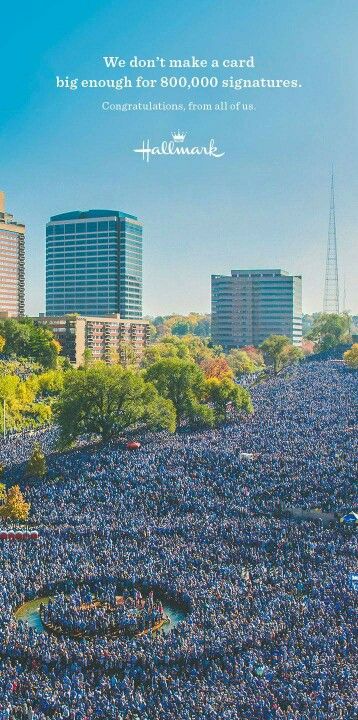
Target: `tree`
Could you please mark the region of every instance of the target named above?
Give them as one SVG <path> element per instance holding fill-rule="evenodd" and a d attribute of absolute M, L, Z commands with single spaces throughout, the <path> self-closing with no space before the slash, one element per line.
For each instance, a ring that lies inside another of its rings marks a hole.
<path fill-rule="evenodd" d="M 0 353 L 3 353 L 6 343 L 6 342 L 5 338 L 1 335 L 0 336 Z"/>
<path fill-rule="evenodd" d="M 209 341 L 191 334 L 180 337 L 172 335 L 167 335 L 147 348 L 142 359 L 142 367 L 147 368 L 154 363 L 165 358 L 170 358 L 190 359 L 199 365 L 202 361 L 210 360 L 217 357 L 224 357 L 221 346 L 210 346 Z"/>
<path fill-rule="evenodd" d="M 273 363 L 275 373 L 277 373 L 281 366 L 281 361 L 282 357 L 281 354 L 284 348 L 290 345 L 289 337 L 281 335 L 271 335 L 261 344 L 260 348 L 264 354 L 266 354 Z"/>
<path fill-rule="evenodd" d="M 280 367 L 286 367 L 296 363 L 303 359 L 304 353 L 302 349 L 293 345 L 289 344 L 284 347 L 279 357 Z"/>
<path fill-rule="evenodd" d="M 38 392 L 43 396 L 49 397 L 50 396 L 57 396 L 63 387 L 63 372 L 60 370 L 48 370 L 48 371 L 37 376 L 38 388 Z"/>
<path fill-rule="evenodd" d="M 30 476 L 37 477 L 44 477 L 47 472 L 47 468 L 46 459 L 41 447 L 39 443 L 35 443 L 33 449 L 32 453 L 27 463 L 26 473 Z"/>
<path fill-rule="evenodd" d="M 226 377 L 220 379 L 215 377 L 207 380 L 206 385 L 207 398 L 214 408 L 215 418 L 215 425 L 227 419 L 229 409 L 234 409 L 239 412 L 252 413 L 253 407 L 249 392 L 235 383 L 230 378 Z"/>
<path fill-rule="evenodd" d="M 137 359 L 135 349 L 133 345 L 130 341 L 121 341 L 117 348 L 113 347 L 109 349 L 106 359 L 110 364 L 120 364 L 125 368 L 137 365 Z"/>
<path fill-rule="evenodd" d="M 323 352 L 334 348 L 342 344 L 349 342 L 350 338 L 350 319 L 348 314 L 344 313 L 340 314 L 332 313 L 320 313 L 314 320 L 309 332 L 308 331 L 307 338 L 313 340 L 316 344 L 318 352 Z"/>
<path fill-rule="evenodd" d="M 124 341 L 124 340 L 120 342 L 119 349 L 119 361 L 123 367 L 128 368 L 128 367 L 137 365 L 137 358 L 134 346 L 130 341 Z"/>
<path fill-rule="evenodd" d="M 190 334 L 204 338 L 210 336 L 210 315 L 192 312 L 188 315 L 173 314 L 168 316 L 159 316 L 153 319 L 152 324 L 155 329 L 153 336 L 160 337 L 173 334 L 172 335 L 180 337 Z"/>
<path fill-rule="evenodd" d="M 206 378 L 222 378 L 226 377 L 231 378 L 233 377 L 233 372 L 229 364 L 227 359 L 223 356 L 219 357 L 214 357 L 205 359 L 200 362 L 200 367 L 204 373 Z"/>
<path fill-rule="evenodd" d="M 308 356 L 313 354 L 315 349 L 315 343 L 311 340 L 304 338 L 302 341 L 301 347 L 304 355 Z"/>
<path fill-rule="evenodd" d="M 253 373 L 257 369 L 255 364 L 246 351 L 237 349 L 232 349 L 227 356 L 227 360 L 233 372 L 235 377 L 240 377 L 241 375 Z"/>
<path fill-rule="evenodd" d="M 190 333 L 191 327 L 190 323 L 188 321 L 184 320 L 185 319 L 181 320 L 177 319 L 179 320 L 173 325 L 171 329 L 173 335 L 182 336 L 183 336 Z"/>
<path fill-rule="evenodd" d="M 126 429 L 136 427 L 140 424 L 151 429 L 162 429 L 175 430 L 175 410 L 171 403 L 160 396 L 152 383 L 146 382 L 144 377 L 137 371 L 117 365 L 108 365 L 102 362 L 97 362 L 87 368 L 69 371 L 64 378 L 64 387 L 59 399 L 57 410 L 57 418 L 61 431 L 61 441 L 63 445 L 68 445 L 83 434 L 98 434 L 106 442 Z"/>
<path fill-rule="evenodd" d="M 345 364 L 349 367 L 354 369 L 358 369 L 358 343 L 354 343 L 350 349 L 345 352 L 344 351 L 343 357 Z"/>
<path fill-rule="evenodd" d="M 7 491 L 5 500 L 0 507 L 0 516 L 5 519 L 15 521 L 26 521 L 28 518 L 31 505 L 25 501 L 25 499 L 18 485 L 13 486 Z"/>
<path fill-rule="evenodd" d="M 192 424 L 214 425 L 214 414 L 203 401 L 205 397 L 205 376 L 201 369 L 191 360 L 173 357 L 160 360 L 149 367 L 145 375 L 147 380 L 154 383 L 160 395 L 173 403 L 176 414 L 176 421 L 178 426 L 183 420 L 187 420 Z"/>
<path fill-rule="evenodd" d="M 4 501 L 5 502 L 7 494 L 6 492 L 6 488 L 5 484 L 1 483 L 0 484 L 0 505 L 3 505 Z M 2 471 L 1 473 L 0 471 L 0 475 L 4 472 L 4 468 L 5 469 L 3 465 L 1 465 Z"/>
<path fill-rule="evenodd" d="M 82 357 L 82 362 L 83 360 L 82 366 L 86 369 L 90 367 L 93 363 L 94 362 L 93 353 L 91 349 L 89 348 L 85 348 Z"/>
<path fill-rule="evenodd" d="M 5 422 L 7 430 L 19 430 L 26 427 L 35 427 L 50 422 L 52 417 L 52 412 L 51 405 L 53 400 L 50 396 L 56 394 L 55 390 L 44 392 L 44 389 L 49 381 L 55 382 L 56 373 L 54 370 L 55 375 L 30 375 L 27 379 L 22 380 L 16 375 L 6 375 L 0 376 L 0 422 L 2 427 L 4 420 L 4 405 L 5 407 Z"/>
<path fill-rule="evenodd" d="M 223 350 L 221 346 L 211 344 L 208 340 L 192 335 L 187 335 L 182 340 L 183 344 L 188 348 L 191 357 L 199 366 L 201 362 L 218 357 L 224 357 Z"/>
<path fill-rule="evenodd" d="M 28 318 L 23 318 L 19 320 L 12 318 L 7 318 L 0 321 L 0 335 L 5 339 L 6 345 L 6 351 L 8 355 L 14 355 L 19 358 L 31 358 L 46 368 L 52 368 L 56 367 L 58 355 L 61 349 L 61 345 L 55 339 L 51 330 L 45 328 Z"/>
<path fill-rule="evenodd" d="M 174 358 L 189 359 L 190 357 L 189 347 L 180 339 L 170 336 L 166 336 L 160 341 L 150 346 L 145 350 L 142 361 L 142 367 L 147 368 L 164 358 Z"/>
<path fill-rule="evenodd" d="M 239 349 L 244 351 L 254 363 L 256 367 L 255 371 L 265 368 L 265 364 L 262 352 L 259 349 L 252 345 L 248 345 L 243 347 Z"/>

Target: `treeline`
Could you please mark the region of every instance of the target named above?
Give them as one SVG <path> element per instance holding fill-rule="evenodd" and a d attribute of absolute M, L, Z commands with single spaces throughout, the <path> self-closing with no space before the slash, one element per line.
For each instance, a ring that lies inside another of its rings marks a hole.
<path fill-rule="evenodd" d="M 0 319 L 0 354 L 5 354 L 8 358 L 14 356 L 17 358 L 30 359 L 44 368 L 55 368 L 57 364 L 58 356 L 61 350 L 61 345 L 54 337 L 52 331 L 37 324 L 32 320 L 26 317 L 20 320 L 10 318 Z"/>
<path fill-rule="evenodd" d="M 187 315 L 173 314 L 165 316 L 157 316 L 153 318 L 149 317 L 151 336 L 152 341 L 159 339 L 168 334 L 180 337 L 190 334 L 204 338 L 209 338 L 211 330 L 211 318 L 210 314 L 203 314 L 192 312 Z"/>
<path fill-rule="evenodd" d="M 274 335 L 266 339 L 259 348 L 248 346 L 224 353 L 222 347 L 213 345 L 209 339 L 191 333 L 180 336 L 167 330 L 146 348 L 139 368 L 135 364 L 135 356 L 128 348 L 125 358 L 114 352 L 110 364 L 94 363 L 89 350 L 85 351 L 82 368 L 75 370 L 59 356 L 60 347 L 50 331 L 26 319 L 19 321 L 11 319 L 0 320 L 0 426 L 7 431 L 35 428 L 55 421 L 62 427 L 62 443 L 72 443 L 80 434 L 93 434 L 108 439 L 125 430 L 140 427 L 173 431 L 184 424 L 193 427 L 212 427 L 225 421 L 236 413 L 252 411 L 250 396 L 239 384 L 242 377 L 251 374 L 261 375 L 271 369 L 275 372 L 301 360 L 304 355 L 315 351 L 321 352 L 349 341 L 350 333 L 350 321 L 348 315 L 320 314 L 315 319 L 303 348 L 295 347 L 286 336 Z M 356 366 L 356 345 L 344 359 L 351 368 Z M 192 312 L 189 323 L 193 328 L 205 318 Z M 167 318 L 172 329 L 178 328 L 179 316 Z"/>
<path fill-rule="evenodd" d="M 125 430 L 137 429 L 166 430 L 173 432 L 181 426 L 200 427 L 212 427 L 239 413 L 251 413 L 253 409 L 249 392 L 234 382 L 233 372 L 225 357 L 198 337 L 190 336 L 180 339 L 174 336 L 169 336 L 147 348 L 143 358 L 141 368 L 107 365 L 102 362 L 88 363 L 80 369 L 66 372 L 64 376 L 64 387 L 58 401 L 57 420 L 61 429 L 61 440 L 64 445 L 70 444 L 78 437 L 85 434 L 96 435 L 107 441 Z"/>

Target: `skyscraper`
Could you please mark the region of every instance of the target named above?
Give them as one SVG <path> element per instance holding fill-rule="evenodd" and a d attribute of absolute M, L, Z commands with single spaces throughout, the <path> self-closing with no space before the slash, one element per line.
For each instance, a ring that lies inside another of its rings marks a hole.
<path fill-rule="evenodd" d="M 294 345 L 300 345 L 302 338 L 302 276 L 293 276 L 279 269 L 231 270 L 231 276 L 212 275 L 212 340 L 227 349 L 248 345 L 258 346 L 271 334 L 286 335 Z"/>
<path fill-rule="evenodd" d="M 3 192 L 0 192 L 0 312 L 15 317 L 24 315 L 25 307 L 24 268 L 25 262 L 25 226 L 13 219 L 13 215 L 5 212 L 5 196 Z"/>
<path fill-rule="evenodd" d="M 135 216 L 115 210 L 92 210 L 83 212 L 78 211 L 52 216 L 46 227 L 46 314 L 61 316 L 72 312 L 87 316 L 106 316 L 119 313 L 122 318 L 139 319 L 142 315 L 142 224 Z"/>

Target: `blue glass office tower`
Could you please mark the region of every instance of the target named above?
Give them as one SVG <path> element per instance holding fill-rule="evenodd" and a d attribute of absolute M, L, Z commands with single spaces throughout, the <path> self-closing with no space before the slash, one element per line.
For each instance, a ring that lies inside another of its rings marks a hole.
<path fill-rule="evenodd" d="M 46 227 L 46 314 L 59 316 L 71 313 L 77 313 L 87 316 L 106 316 L 119 313 L 122 318 L 137 319 L 142 318 L 142 223 L 134 216 L 123 212 L 110 210 L 92 210 L 83 212 L 78 211 L 52 216 Z"/>

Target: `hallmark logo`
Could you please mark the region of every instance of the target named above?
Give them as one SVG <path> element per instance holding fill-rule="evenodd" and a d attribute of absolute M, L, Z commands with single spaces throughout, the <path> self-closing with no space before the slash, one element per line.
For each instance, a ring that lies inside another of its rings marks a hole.
<path fill-rule="evenodd" d="M 178 130 L 172 133 L 172 140 L 164 141 L 159 146 L 152 146 L 149 139 L 142 141 L 142 146 L 133 150 L 136 153 L 142 154 L 143 161 L 149 162 L 151 156 L 179 156 L 190 157 L 203 155 L 213 158 L 221 158 L 225 153 L 219 152 L 214 139 L 211 139 L 206 146 L 190 146 L 184 145 L 187 133 Z"/>

